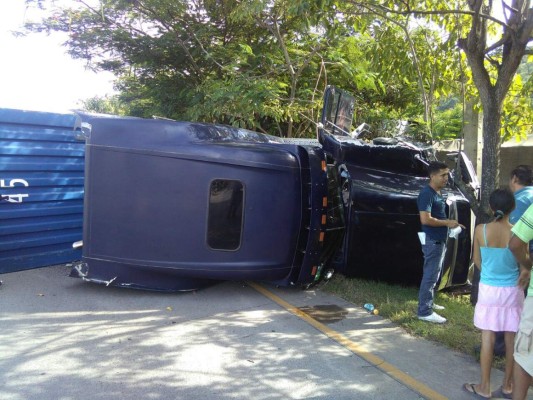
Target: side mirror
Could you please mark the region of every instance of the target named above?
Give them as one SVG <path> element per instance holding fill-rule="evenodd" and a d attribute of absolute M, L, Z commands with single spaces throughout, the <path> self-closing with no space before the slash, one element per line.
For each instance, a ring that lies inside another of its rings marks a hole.
<path fill-rule="evenodd" d="M 355 105 L 355 98 L 351 95 L 333 86 L 328 86 L 324 94 L 323 103 L 324 101 L 321 118 L 322 129 L 328 134 L 349 135 L 352 123 Z"/>

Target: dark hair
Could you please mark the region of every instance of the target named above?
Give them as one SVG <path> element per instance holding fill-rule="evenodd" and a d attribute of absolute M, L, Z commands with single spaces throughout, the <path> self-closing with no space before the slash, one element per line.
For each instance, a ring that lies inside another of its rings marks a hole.
<path fill-rule="evenodd" d="M 490 196 L 489 200 L 489 204 L 494 213 L 496 221 L 511 213 L 515 207 L 515 199 L 513 194 L 510 190 L 506 188 L 502 189 L 501 188 L 493 191 Z"/>
<path fill-rule="evenodd" d="M 433 161 L 429 163 L 427 167 L 428 176 L 430 176 L 435 173 L 443 169 L 448 169 L 448 165 L 443 162 L 437 161 Z"/>
<path fill-rule="evenodd" d="M 512 170 L 511 173 L 510 177 L 512 178 L 516 176 L 517 179 L 520 184 L 520 185 L 527 186 L 531 186 L 533 182 L 533 170 L 531 166 L 529 165 L 519 165 Z"/>

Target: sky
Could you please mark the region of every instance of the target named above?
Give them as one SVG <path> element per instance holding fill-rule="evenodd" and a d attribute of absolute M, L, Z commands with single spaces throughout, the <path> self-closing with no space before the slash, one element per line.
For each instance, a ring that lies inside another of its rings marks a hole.
<path fill-rule="evenodd" d="M 113 75 L 109 73 L 96 73 L 86 69 L 84 61 L 80 60 L 73 60 L 66 52 L 66 48 L 62 46 L 65 37 L 58 33 L 47 36 L 46 34 L 31 34 L 25 37 L 16 37 L 12 35 L 11 31 L 20 29 L 26 19 L 37 19 L 38 13 L 33 9 L 27 10 L 23 0 L 0 0 L 0 53 L 1 57 L 0 68 L 0 108 L 10 108 L 39 111 L 64 112 L 74 109 L 80 108 L 80 100 L 113 93 Z"/>

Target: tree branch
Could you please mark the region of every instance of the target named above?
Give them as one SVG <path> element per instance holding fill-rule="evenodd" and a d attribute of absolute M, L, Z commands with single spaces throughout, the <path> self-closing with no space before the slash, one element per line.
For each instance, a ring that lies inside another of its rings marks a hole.
<path fill-rule="evenodd" d="M 188 46 L 179 38 L 179 33 L 174 30 L 172 26 L 157 18 L 157 13 L 152 9 L 144 5 L 139 2 L 137 4 L 139 11 L 144 11 L 145 14 L 152 16 L 154 21 L 156 21 L 165 29 L 169 32 L 173 32 L 176 40 L 187 56 L 192 66 L 196 73 L 200 75 L 202 71 L 201 70 L 193 56 L 190 52 Z"/>
<path fill-rule="evenodd" d="M 441 15 L 452 14 L 469 15 L 473 17 L 481 17 L 479 18 L 490 20 L 510 30 L 514 31 L 514 29 L 505 22 L 498 19 L 490 15 L 482 13 L 477 13 L 473 11 L 463 10 L 451 10 L 431 11 L 433 10 L 426 11 L 422 11 L 412 10 L 408 12 L 397 12 L 391 9 L 391 12 L 395 12 L 398 14 L 408 14 L 408 13 L 416 15 Z"/>
<path fill-rule="evenodd" d="M 501 39 L 497 42 L 490 46 L 485 50 L 485 54 L 487 54 L 491 52 L 497 48 L 503 45 L 509 40 L 509 36 L 510 36 L 508 31 L 506 31 L 503 35 Z"/>
<path fill-rule="evenodd" d="M 422 10 L 410 9 L 408 5 L 407 6 L 408 10 L 406 11 L 394 10 L 384 6 L 378 4 L 374 4 L 364 3 L 356 1 L 351 1 L 351 5 L 352 4 L 362 7 L 366 9 L 375 10 L 376 7 L 383 11 L 399 15 L 446 15 L 450 14 L 459 15 L 469 15 L 473 17 L 480 17 L 484 19 L 490 20 L 506 28 L 514 31 L 514 29 L 505 22 L 498 19 L 490 15 L 485 14 L 480 12 L 465 10 Z"/>
<path fill-rule="evenodd" d="M 431 130 L 430 111 L 430 98 L 424 86 L 423 75 L 421 71 L 420 64 L 416 50 L 415 44 L 414 44 L 408 29 L 408 20 L 403 24 L 386 15 L 388 11 L 395 13 L 396 11 L 392 10 L 380 5 L 369 5 L 361 3 L 358 3 L 359 7 L 371 11 L 377 15 L 396 25 L 404 32 L 412 59 L 413 66 L 416 72 L 418 84 L 424 108 L 424 121 L 430 129 L 430 135 L 433 140 L 433 134 Z M 374 7 L 375 7 L 381 11 L 377 11 Z M 405 14 L 409 16 L 410 12 Z"/>

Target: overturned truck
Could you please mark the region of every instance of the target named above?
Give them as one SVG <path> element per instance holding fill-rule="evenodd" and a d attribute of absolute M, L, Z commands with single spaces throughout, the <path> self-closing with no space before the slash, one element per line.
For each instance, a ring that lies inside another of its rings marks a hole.
<path fill-rule="evenodd" d="M 407 284 L 418 284 L 421 277 L 423 258 L 417 234 L 420 228 L 416 199 L 420 188 L 426 184 L 426 164 L 435 158 L 431 147 L 399 137 L 365 140 L 357 130 L 351 133 L 354 98 L 331 86 L 325 93 L 323 114 L 316 139 L 286 139 L 221 125 L 89 115 L 81 115 L 86 151 L 83 245 L 83 259 L 73 267 L 71 275 L 106 285 L 164 291 L 194 290 L 219 280 L 261 280 L 283 285 L 308 286 L 336 272 L 347 275 Z M 468 202 L 451 181 L 446 191 L 449 218 L 457 218 L 467 228 L 457 237 L 448 237 L 439 289 L 467 282 L 470 254 L 470 210 Z M 474 176 L 465 174 L 469 183 L 475 180 Z"/>

